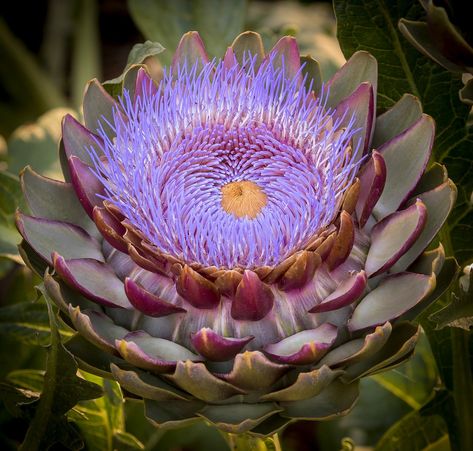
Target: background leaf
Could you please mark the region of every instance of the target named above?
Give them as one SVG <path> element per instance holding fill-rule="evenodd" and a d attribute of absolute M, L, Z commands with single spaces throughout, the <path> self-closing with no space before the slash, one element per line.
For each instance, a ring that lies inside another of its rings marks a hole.
<path fill-rule="evenodd" d="M 7 306 L 0 309 L 0 336 L 5 337 L 24 344 L 39 346 L 45 346 L 49 344 L 51 332 L 49 318 L 44 302 L 36 301 L 30 302 L 23 302 Z M 72 337 L 72 331 L 65 329 L 60 329 L 61 335 L 66 338 Z"/>
<path fill-rule="evenodd" d="M 343 437 L 351 437 L 357 447 L 373 447 L 388 428 L 411 411 L 411 407 L 401 399 L 369 377 L 360 380 L 360 396 L 358 402 L 349 414 L 340 418 L 325 422 L 320 422 L 317 426 L 317 433 L 322 451 L 329 451 L 338 450 Z"/>
<path fill-rule="evenodd" d="M 17 176 L 4 172 L 0 172 L 0 258 L 8 258 L 18 262 L 21 261 L 18 256 L 17 244 L 22 240 L 14 224 L 14 217 L 17 207 L 24 204 L 19 181 Z"/>
<path fill-rule="evenodd" d="M 159 58 L 165 63 L 169 63 L 173 54 L 182 35 L 188 31 L 196 30 L 200 33 L 210 57 L 223 55 L 236 36 L 243 30 L 246 10 L 246 0 L 176 0 L 171 2 L 164 0 L 128 0 L 128 8 L 134 21 L 144 36 L 151 41 L 159 42 L 168 50 Z"/>
<path fill-rule="evenodd" d="M 96 78 L 100 79 L 101 73 L 100 47 L 98 13 L 98 6 L 96 0 L 76 0 L 75 5 L 76 19 L 74 23 L 74 28 L 71 71 L 71 92 L 72 104 L 78 109 L 81 104 L 86 83 L 92 78 Z"/>
<path fill-rule="evenodd" d="M 398 422 L 385 434 L 375 447 L 375 451 L 416 451 L 425 450 L 428 446 L 433 444 L 444 438 L 447 433 L 447 429 L 441 417 L 439 416 L 432 416 L 424 417 L 417 411 L 413 411 Z"/>
<path fill-rule="evenodd" d="M 147 42 L 136 44 L 134 45 L 128 56 L 127 63 L 121 75 L 113 79 L 104 82 L 103 85 L 107 92 L 116 98 L 121 95 L 123 90 L 123 84 L 125 76 L 132 66 L 144 63 L 150 60 L 148 59 L 163 53 L 165 49 L 159 42 L 145 41 Z"/>
<path fill-rule="evenodd" d="M 73 357 L 62 345 L 53 308 L 45 295 L 51 331 L 51 341 L 49 346 L 43 390 L 37 404 L 37 408 L 20 449 L 30 451 L 42 449 L 46 449 L 53 444 L 58 442 L 77 450 L 80 441 L 77 435 L 70 427 L 64 415 L 80 401 L 99 397 L 102 393 L 101 387 L 76 376 L 77 365 Z"/>
<path fill-rule="evenodd" d="M 15 130 L 8 141 L 8 170 L 10 173 L 17 174 L 27 165 L 31 165 L 34 170 L 48 177 L 62 179 L 58 155 L 58 145 L 61 134 L 61 125 L 63 117 L 67 114 L 77 117 L 76 111 L 66 108 L 56 108 L 45 113 L 34 123 L 21 126 Z"/>
<path fill-rule="evenodd" d="M 473 325 L 473 272 L 469 266 L 464 275 L 459 278 L 459 283 L 455 291 L 451 295 L 452 299 L 451 303 L 430 315 L 429 320 L 435 323 L 437 329 L 441 329 L 447 326 L 454 327 L 458 327 L 469 331 Z"/>
<path fill-rule="evenodd" d="M 0 79 L 2 87 L 15 102 L 11 103 L 0 103 L 0 125 L 2 133 L 9 132 L 18 121 L 18 117 L 32 119 L 50 109 L 61 106 L 67 103 L 65 98 L 40 66 L 35 58 L 20 41 L 12 34 L 4 20 L 0 16 L 0 62 Z"/>
<path fill-rule="evenodd" d="M 81 401 L 67 413 L 68 420 L 74 422 L 80 430 L 88 451 L 136 450 L 145 449 L 140 441 L 131 434 L 125 431 L 125 412 L 124 408 L 125 402 L 120 387 L 117 382 L 104 379 L 88 373 L 80 372 L 85 380 L 102 387 L 104 395 L 96 399 Z M 5 379 L 14 386 L 7 389 L 3 388 L 3 398 L 7 397 L 7 401 L 16 401 L 16 405 L 20 402 L 35 400 L 43 390 L 45 373 L 43 370 L 20 369 L 10 372 Z"/>
<path fill-rule="evenodd" d="M 414 409 L 419 409 L 425 402 L 431 398 L 434 388 L 438 382 L 438 375 L 436 367 L 428 341 L 425 334 L 421 334 L 414 356 L 406 362 L 399 366 L 391 370 L 374 375 L 372 379 L 389 391 L 404 401 Z"/>
<path fill-rule="evenodd" d="M 77 424 L 81 431 L 88 449 L 91 451 L 111 451 L 115 449 L 123 450 L 128 449 L 143 449 L 142 443 L 132 435 L 125 431 L 125 402 L 120 388 L 118 383 L 87 373 L 83 373 L 84 377 L 88 380 L 98 385 L 102 386 L 104 396 L 93 400 L 81 401 L 70 413 L 69 418 Z"/>

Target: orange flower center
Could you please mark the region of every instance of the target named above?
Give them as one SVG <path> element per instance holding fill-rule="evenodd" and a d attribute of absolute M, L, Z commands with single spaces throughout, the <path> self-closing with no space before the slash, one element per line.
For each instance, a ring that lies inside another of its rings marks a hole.
<path fill-rule="evenodd" d="M 246 216 L 253 220 L 256 217 L 267 203 L 267 197 L 263 190 L 258 185 L 251 181 L 243 180 L 245 181 L 236 181 L 227 184 L 221 187 L 222 197 L 221 203 L 223 209 L 228 213 L 240 218 Z"/>

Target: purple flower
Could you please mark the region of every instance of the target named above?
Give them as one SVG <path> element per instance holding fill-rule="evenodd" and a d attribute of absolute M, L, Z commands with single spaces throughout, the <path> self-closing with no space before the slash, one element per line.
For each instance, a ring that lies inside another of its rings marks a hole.
<path fill-rule="evenodd" d="M 115 136 L 109 137 L 103 127 L 98 132 L 103 141 L 104 160 L 92 152 L 97 175 L 106 188 L 106 199 L 120 210 L 130 223 L 144 234 L 156 249 L 185 262 L 227 268 L 252 268 L 276 265 L 305 246 L 336 218 L 345 190 L 352 184 L 362 152 L 359 148 L 352 152 L 351 140 L 356 132 L 353 119 L 343 126 L 345 115 L 334 118 L 334 111 L 326 107 L 327 96 L 322 92 L 315 98 L 310 85 L 305 87 L 301 69 L 289 78 L 282 65 L 276 65 L 274 52 L 264 64 L 257 64 L 255 56 L 245 55 L 242 66 L 222 61 L 177 65 L 167 71 L 156 89 L 150 80 L 144 82 L 143 94 L 133 99 L 127 90 L 120 99 L 120 109 L 114 109 L 112 128 Z"/>
<path fill-rule="evenodd" d="M 265 56 L 259 35 L 249 32 L 239 35 L 222 60 L 209 61 L 197 32 L 183 36 L 172 64 L 156 84 L 140 66 L 130 68 L 124 78 L 122 95 L 114 100 L 96 80 L 89 83 L 84 100 L 84 127 L 68 115 L 64 120 L 61 153 L 66 183 L 45 179 L 27 168 L 21 178 L 32 215 L 18 214 L 17 225 L 24 239 L 21 248 L 25 261 L 42 276 L 47 293 L 78 332 L 66 345 L 87 370 L 111 375 L 128 391 L 144 398 L 148 419 L 163 427 L 173 427 L 202 417 L 225 431 L 271 434 L 297 418 L 324 419 L 350 411 L 357 397 L 359 378 L 397 365 L 411 355 L 420 330 L 411 320 L 446 289 L 443 247 L 424 252 L 447 217 L 457 192 L 441 166 L 427 167 L 434 136 L 434 120 L 422 113 L 417 100 L 408 94 L 381 116 L 375 118 L 377 63 L 367 52 L 357 52 L 321 89 L 317 63 L 309 57 L 300 57 L 295 39 L 285 37 Z"/>

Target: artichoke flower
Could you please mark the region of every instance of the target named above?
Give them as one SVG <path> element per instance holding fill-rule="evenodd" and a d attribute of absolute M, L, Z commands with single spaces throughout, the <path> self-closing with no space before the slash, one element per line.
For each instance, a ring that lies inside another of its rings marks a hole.
<path fill-rule="evenodd" d="M 114 100 L 96 79 L 87 84 L 83 107 L 85 127 L 69 115 L 64 118 L 60 154 L 65 182 L 45 178 L 26 167 L 20 179 L 31 214 L 17 213 L 17 226 L 23 238 L 20 249 L 25 262 L 44 277 L 45 292 L 57 305 L 64 320 L 78 332 L 66 345 L 83 369 L 117 380 L 129 395 L 144 399 L 146 416 L 157 426 L 172 428 L 203 419 L 226 432 L 268 436 L 296 419 L 325 420 L 348 412 L 357 400 L 359 378 L 396 366 L 412 355 L 420 328 L 411 320 L 441 293 L 438 281 L 445 257 L 442 245 L 424 252 L 444 222 L 455 200 L 456 190 L 442 166 L 434 164 L 427 170 L 434 138 L 434 120 L 422 112 L 418 101 L 409 94 L 376 119 L 377 62 L 368 52 L 358 52 L 322 87 L 316 62 L 310 57 L 301 57 L 294 37 L 284 37 L 265 55 L 260 35 L 249 31 L 237 37 L 222 59 L 210 61 L 198 33 L 192 31 L 182 37 L 171 66 L 155 84 L 142 66 L 131 67 L 125 75 L 122 94 Z"/>

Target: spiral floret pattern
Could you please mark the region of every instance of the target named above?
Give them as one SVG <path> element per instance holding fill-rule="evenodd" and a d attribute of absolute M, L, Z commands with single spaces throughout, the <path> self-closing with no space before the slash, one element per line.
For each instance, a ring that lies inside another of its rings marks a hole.
<path fill-rule="evenodd" d="M 127 91 L 119 100 L 121 108 L 114 111 L 112 127 L 116 135 L 110 140 L 103 127 L 98 132 L 104 143 L 103 152 L 106 158 L 102 160 L 95 155 L 96 173 L 106 188 L 106 199 L 115 205 L 157 248 L 186 262 L 228 268 L 276 265 L 308 243 L 313 236 L 330 224 L 336 214 L 345 190 L 351 183 L 357 170 L 356 151 L 351 150 L 351 139 L 355 133 L 352 120 L 342 128 L 343 116 L 333 121 L 333 111 L 326 106 L 327 95 L 322 91 L 316 99 L 311 88 L 300 84 L 301 68 L 295 77 L 288 79 L 282 66 L 276 66 L 271 55 L 266 63 L 256 68 L 256 58 L 247 53 L 242 66 L 227 67 L 223 61 L 212 61 L 202 67 L 185 65 L 167 71 L 154 94 L 133 99 Z M 250 181 L 265 194 L 264 206 L 256 213 L 250 208 L 255 199 L 249 198 L 247 209 L 238 216 L 222 208 L 222 191 L 227 184 Z"/>

